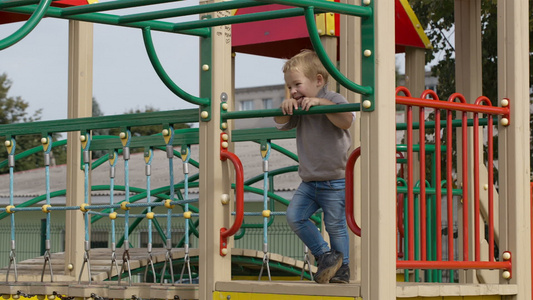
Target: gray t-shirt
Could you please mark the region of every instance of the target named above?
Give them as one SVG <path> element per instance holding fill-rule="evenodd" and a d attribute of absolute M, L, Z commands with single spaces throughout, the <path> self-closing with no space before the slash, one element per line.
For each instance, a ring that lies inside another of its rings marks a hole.
<path fill-rule="evenodd" d="M 281 130 L 288 130 L 296 127 L 297 152 L 299 159 L 299 175 L 304 182 L 311 181 L 323 181 L 328 180 L 341 179 L 345 177 L 345 169 L 348 156 L 348 152 L 351 145 L 351 140 L 349 131 L 340 128 L 336 126 L 329 120 L 325 114 L 313 114 L 311 115 L 295 115 L 291 116 L 290 121 L 280 127 Z M 341 95 L 335 92 L 329 91 L 325 87 L 318 93 L 317 98 L 324 98 L 338 104 L 348 103 L 346 99 Z"/>

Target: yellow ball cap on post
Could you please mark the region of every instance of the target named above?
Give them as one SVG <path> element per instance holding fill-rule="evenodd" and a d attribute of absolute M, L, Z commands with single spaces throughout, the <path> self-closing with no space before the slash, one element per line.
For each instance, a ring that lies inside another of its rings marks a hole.
<path fill-rule="evenodd" d="M 85 207 L 89 206 L 89 205 L 88 203 L 84 203 L 80 205 L 80 209 L 82 212 L 86 212 L 90 210 Z"/>
<path fill-rule="evenodd" d="M 41 212 L 48 213 L 51 211 L 49 210 L 52 206 L 48 204 L 44 204 L 46 205 L 43 205 L 41 209 L 43 211 Z"/>
<path fill-rule="evenodd" d="M 129 203 L 125 201 L 121 203 L 120 202 L 120 206 L 122 210 L 126 210 L 124 211 L 131 209 L 128 207 L 127 206 Z"/>
<path fill-rule="evenodd" d="M 164 205 L 165 207 L 170 209 L 174 208 L 174 205 L 170 203 L 173 201 L 170 199 L 166 199 L 164 203 Z"/>

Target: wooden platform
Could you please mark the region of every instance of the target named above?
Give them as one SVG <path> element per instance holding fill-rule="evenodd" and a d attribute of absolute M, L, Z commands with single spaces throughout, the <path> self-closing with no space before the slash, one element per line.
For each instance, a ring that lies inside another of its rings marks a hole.
<path fill-rule="evenodd" d="M 43 282 L 41 282 L 41 273 L 43 268 L 44 258 L 40 257 L 17 263 L 18 275 L 18 282 L 14 282 L 13 270 L 11 270 L 9 281 L 5 283 L 6 268 L 0 269 L 0 295 L 52 295 L 56 294 L 73 297 L 100 299 L 134 299 L 138 298 L 155 299 L 199 299 L 199 284 L 183 284 L 129 283 L 128 279 L 123 279 L 120 284 L 116 281 L 106 281 L 111 265 L 111 249 L 94 249 L 90 251 L 92 282 L 77 282 L 77 278 L 66 276 L 64 270 L 64 253 L 55 253 L 51 255 L 54 278 L 54 282 L 50 282 L 50 274 L 47 267 Z M 300 281 L 285 281 L 232 280 L 228 282 L 216 282 L 216 292 L 224 298 L 239 299 L 243 297 L 250 300 L 251 295 L 259 296 L 264 295 L 295 295 L 315 297 L 342 297 L 348 299 L 361 299 L 361 286 L 357 281 L 349 284 L 317 284 L 308 280 Z M 517 291 L 516 285 L 510 284 L 503 285 L 497 284 L 453 284 L 431 283 L 408 283 L 398 282 L 396 289 L 397 298 L 441 297 L 515 295 Z M 148 261 L 147 250 L 142 249 L 130 249 L 130 264 L 132 271 L 143 271 Z M 276 254 L 270 254 L 269 261 L 301 269 L 304 262 Z M 254 258 L 262 261 L 263 252 L 249 249 L 232 249 L 232 256 L 237 257 Z M 153 263 L 159 263 L 165 262 L 166 249 L 153 249 L 152 253 Z M 184 257 L 184 249 L 172 249 L 172 260 L 178 260 Z M 121 268 L 123 249 L 116 251 L 118 267 Z M 244 267 L 260 270 L 261 265 L 243 263 Z M 198 256 L 198 249 L 191 249 L 190 254 L 191 258 Z M 181 270 L 174 270 L 176 280 Z M 191 259 L 191 265 L 197 264 L 197 259 Z M 111 276 L 117 275 L 114 267 Z"/>

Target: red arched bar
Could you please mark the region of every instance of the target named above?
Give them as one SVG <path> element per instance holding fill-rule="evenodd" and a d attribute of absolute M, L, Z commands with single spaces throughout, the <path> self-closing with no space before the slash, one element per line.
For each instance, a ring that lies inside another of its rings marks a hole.
<path fill-rule="evenodd" d="M 354 178 L 354 168 L 355 164 L 361 153 L 360 147 L 359 147 L 353 151 L 349 157 L 346 165 L 345 174 L 345 179 L 346 183 L 345 190 L 345 210 L 346 220 L 348 225 L 352 232 L 358 236 L 361 236 L 361 228 L 357 224 L 354 218 L 353 213 L 354 206 L 353 199 L 353 194 L 354 190 L 353 186 Z"/>
<path fill-rule="evenodd" d="M 221 240 L 220 245 L 220 255 L 224 256 L 226 255 L 222 250 L 227 248 L 227 238 L 235 234 L 239 230 L 241 226 L 243 221 L 244 211 L 244 179 L 243 168 L 242 164 L 240 160 L 234 153 L 227 151 L 227 148 L 221 147 L 220 159 L 224 161 L 228 159 L 233 163 L 235 169 L 236 177 L 235 187 L 236 197 L 236 213 L 234 222 L 232 226 L 228 229 L 224 228 L 224 227 L 220 229 L 220 236 Z"/>

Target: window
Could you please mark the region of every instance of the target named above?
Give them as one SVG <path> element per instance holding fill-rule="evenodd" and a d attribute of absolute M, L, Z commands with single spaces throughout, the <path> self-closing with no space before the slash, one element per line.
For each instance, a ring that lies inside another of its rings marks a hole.
<path fill-rule="evenodd" d="M 269 109 L 273 108 L 273 102 L 272 98 L 266 98 L 262 100 L 263 104 L 263 109 Z"/>
<path fill-rule="evenodd" d="M 242 100 L 240 104 L 241 107 L 240 108 L 241 111 L 249 110 L 253 110 L 254 109 L 253 100 Z"/>
<path fill-rule="evenodd" d="M 436 92 L 436 88 L 437 88 L 435 84 L 428 84 L 430 85 L 426 85 L 425 88 L 426 90 L 430 89 L 428 90 L 432 90 Z"/>

